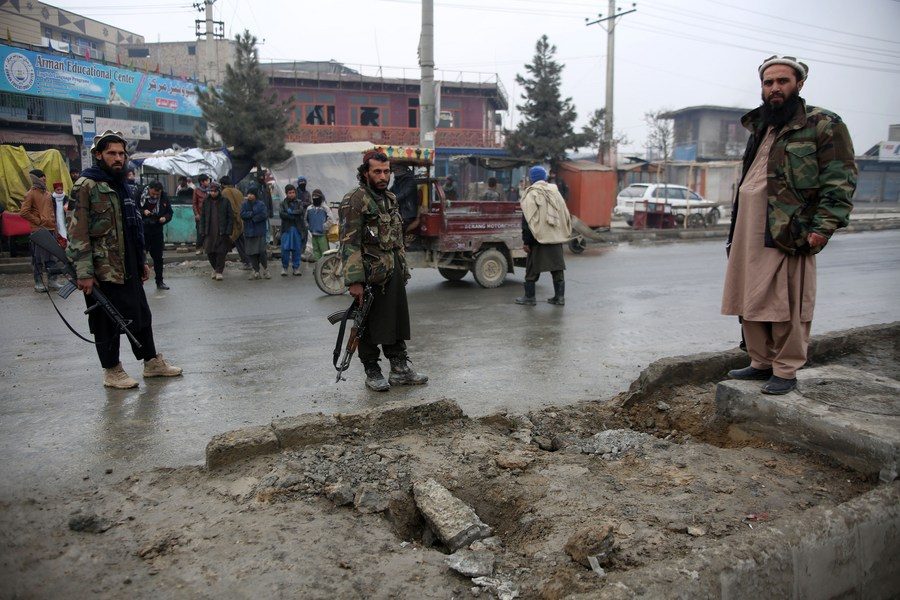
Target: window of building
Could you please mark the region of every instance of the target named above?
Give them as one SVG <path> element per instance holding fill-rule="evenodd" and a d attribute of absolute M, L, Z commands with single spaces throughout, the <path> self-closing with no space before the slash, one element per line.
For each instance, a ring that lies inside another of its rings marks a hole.
<path fill-rule="evenodd" d="M 150 53 L 149 48 L 128 48 L 128 57 L 133 58 L 144 58 L 149 57 Z"/>
<path fill-rule="evenodd" d="M 49 39 L 53 38 L 52 32 L 53 33 L 52 29 L 48 27 L 44 27 L 43 30 L 43 36 Z"/>
<path fill-rule="evenodd" d="M 350 96 L 350 120 L 352 125 L 372 127 L 381 127 L 389 125 L 388 112 L 389 98 L 377 96 Z"/>
<path fill-rule="evenodd" d="M 313 104 L 308 105 L 303 105 L 302 109 L 303 121 L 304 125 L 335 125 L 336 119 L 335 105 Z"/>
<path fill-rule="evenodd" d="M 40 98 L 30 97 L 26 101 L 26 112 L 28 120 L 39 121 L 45 121 L 45 110 L 44 99 Z"/>
<path fill-rule="evenodd" d="M 192 56 L 196 55 L 196 45 L 188 45 L 187 47 L 187 51 L 188 55 Z"/>
<path fill-rule="evenodd" d="M 418 98 L 408 98 L 408 127 L 413 128 L 418 128 L 419 99 Z"/>
<path fill-rule="evenodd" d="M 449 110 L 442 107 L 438 116 L 438 128 L 459 128 L 461 125 L 461 110 Z"/>
<path fill-rule="evenodd" d="M 62 42 L 69 43 L 71 38 L 70 38 L 69 34 L 63 32 L 63 33 L 60 34 L 60 39 Z"/>

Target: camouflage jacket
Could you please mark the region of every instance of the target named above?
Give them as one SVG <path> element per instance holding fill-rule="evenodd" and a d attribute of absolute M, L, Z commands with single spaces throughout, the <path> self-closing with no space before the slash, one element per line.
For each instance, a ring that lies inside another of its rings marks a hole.
<path fill-rule="evenodd" d="M 852 198 L 857 182 L 857 170 L 852 143 L 846 126 L 838 115 L 818 107 L 808 106 L 801 99 L 801 104 L 792 120 L 778 132 L 769 154 L 767 171 L 768 217 L 765 246 L 778 248 L 789 254 L 815 254 L 824 246 L 811 249 L 806 240 L 808 233 L 815 232 L 829 239 L 838 228 L 847 226 L 852 208 Z M 742 123 L 751 133 L 744 156 L 742 182 L 767 132 L 761 117 L 761 110 L 758 108 L 742 117 Z M 732 239 L 739 207 L 737 194 L 734 201 L 728 246 Z"/>
<path fill-rule="evenodd" d="M 74 265 L 79 279 L 94 277 L 100 281 L 123 284 L 125 279 L 125 237 L 123 227 L 123 217 L 120 202 L 116 193 L 107 183 L 81 177 L 75 183 L 71 195 L 70 209 L 67 213 L 66 224 L 68 239 L 66 253 Z"/>
<path fill-rule="evenodd" d="M 340 205 L 340 252 L 343 264 L 344 283 L 348 286 L 353 283 L 366 283 L 382 285 L 389 280 L 394 270 L 394 250 L 400 259 L 405 278 L 410 279 L 403 244 L 403 229 L 397 200 L 393 193 L 386 191 L 382 197 L 367 187 L 362 186 L 344 196 Z"/>

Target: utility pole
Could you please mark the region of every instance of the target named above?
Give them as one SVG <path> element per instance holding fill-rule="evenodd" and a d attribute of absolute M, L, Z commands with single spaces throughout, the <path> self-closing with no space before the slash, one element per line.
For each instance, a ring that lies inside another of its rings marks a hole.
<path fill-rule="evenodd" d="M 436 105 L 434 75 L 434 23 L 433 0 L 422 0 L 422 22 L 419 49 L 419 62 L 421 70 L 420 85 L 420 118 L 419 127 L 420 131 L 419 142 L 422 147 L 435 149 L 435 132 L 436 122 L 435 109 Z"/>
<path fill-rule="evenodd" d="M 601 153 L 601 162 L 615 168 L 616 156 L 613 139 L 614 68 L 614 53 L 615 47 L 614 36 L 617 19 L 627 14 L 636 12 L 636 4 L 632 3 L 632 9 L 623 12 L 621 8 L 617 10 L 615 6 L 615 0 L 609 0 L 608 7 L 608 16 L 604 17 L 600 12 L 597 19 L 592 21 L 585 17 L 586 26 L 598 24 L 607 31 L 607 54 L 606 75 L 604 133 L 605 143 Z M 606 27 L 602 23 L 607 23 Z"/>
<path fill-rule="evenodd" d="M 205 37 L 204 52 L 198 55 L 198 64 L 200 75 L 217 82 L 221 79 L 219 75 L 219 63 L 217 39 L 224 39 L 224 21 L 214 21 L 213 10 L 213 5 L 217 0 L 199 0 L 192 5 L 198 12 L 205 13 L 205 19 L 195 19 L 195 33 L 198 38 Z"/>

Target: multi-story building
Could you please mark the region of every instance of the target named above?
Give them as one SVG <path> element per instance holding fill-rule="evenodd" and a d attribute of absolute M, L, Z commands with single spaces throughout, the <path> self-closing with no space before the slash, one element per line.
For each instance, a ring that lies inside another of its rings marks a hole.
<path fill-rule="evenodd" d="M 138 34 L 106 24 L 48 4 L 34 0 L 0 2 L 0 35 L 6 36 L 7 41 L 73 54 L 83 58 L 112 62 L 121 61 L 123 52 L 121 47 L 125 44 L 143 43 L 144 38 Z"/>
<path fill-rule="evenodd" d="M 663 116 L 673 120 L 674 138 L 674 151 L 671 158 L 677 161 L 716 161 L 741 159 L 750 133 L 741 124 L 739 119 L 751 109 L 703 105 L 671 111 Z"/>
<path fill-rule="evenodd" d="M 196 39 L 191 41 L 179 42 L 141 43 L 130 44 L 124 47 L 124 52 L 127 56 L 128 64 L 132 64 L 137 68 L 151 71 L 159 67 L 162 72 L 171 76 L 192 78 L 213 85 L 218 85 L 223 82 L 227 65 L 234 63 L 236 52 L 236 41 L 226 39 Z"/>
<path fill-rule="evenodd" d="M 419 141 L 420 112 L 419 107 L 420 83 L 417 70 L 397 70 L 386 76 L 383 70 L 376 74 L 364 74 L 365 67 L 355 69 L 333 61 L 300 61 L 263 65 L 271 86 L 281 98 L 293 97 L 295 102 L 292 118 L 293 132 L 287 137 L 290 142 L 314 143 L 364 141 L 388 145 L 417 145 Z M 458 154 L 491 154 L 504 155 L 501 112 L 508 110 L 508 98 L 497 75 L 465 73 L 469 81 L 463 81 L 460 75 L 444 72 L 437 82 L 438 94 L 436 141 L 439 175 L 447 172 L 446 157 Z"/>

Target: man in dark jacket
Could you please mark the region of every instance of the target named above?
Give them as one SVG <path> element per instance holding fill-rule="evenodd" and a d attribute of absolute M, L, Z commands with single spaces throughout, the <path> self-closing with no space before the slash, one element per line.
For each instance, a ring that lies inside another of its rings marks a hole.
<path fill-rule="evenodd" d="M 141 201 L 140 209 L 143 219 L 145 242 L 154 265 L 156 285 L 158 289 L 165 290 L 171 289 L 164 282 L 163 273 L 164 225 L 172 220 L 173 210 L 167 195 L 159 181 L 153 181 L 145 188 Z"/>
<path fill-rule="evenodd" d="M 404 165 L 395 164 L 390 167 L 394 178 L 390 191 L 395 195 L 399 207 L 400 215 L 403 221 L 403 230 L 406 231 L 408 225 L 414 221 L 418 215 L 418 200 L 417 187 L 415 179 L 409 168 Z"/>
<path fill-rule="evenodd" d="M 223 274 L 227 254 L 232 247 L 231 234 L 234 215 L 229 201 L 221 195 L 221 188 L 218 182 L 212 181 L 209 185 L 208 192 L 203 204 L 201 219 L 201 233 L 203 237 L 203 247 L 213 268 L 212 279 L 219 281 L 223 280 Z"/>
<path fill-rule="evenodd" d="M 203 239 L 203 232 L 200 224 L 201 220 L 203 206 L 208 190 L 208 186 L 211 178 L 205 174 L 200 174 L 198 178 L 198 186 L 193 189 L 192 194 L 192 203 L 195 221 L 196 231 L 196 255 L 202 254 Z"/>
<path fill-rule="evenodd" d="M 293 275 L 301 277 L 301 260 L 308 229 L 305 214 L 306 209 L 302 205 L 298 197 L 296 188 L 289 183 L 285 188 L 285 198 L 281 204 L 279 216 L 281 220 L 281 246 L 282 276 L 287 276 L 289 263 L 291 265 Z"/>

